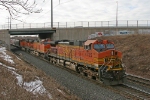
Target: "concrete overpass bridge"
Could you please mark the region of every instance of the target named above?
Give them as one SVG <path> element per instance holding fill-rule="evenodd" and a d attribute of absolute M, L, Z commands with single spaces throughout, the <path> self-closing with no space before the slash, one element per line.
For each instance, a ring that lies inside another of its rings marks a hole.
<path fill-rule="evenodd" d="M 56 33 L 56 29 L 54 28 L 25 28 L 27 29 L 23 28 L 25 29 L 6 29 L 0 30 L 0 40 L 5 42 L 5 45 L 9 51 L 10 47 L 10 36 L 15 35 L 38 35 L 39 38 L 44 39 L 50 37 L 52 38 L 53 37 L 53 33 Z"/>
<path fill-rule="evenodd" d="M 56 28 L 28 28 L 30 29 L 26 28 L 28 29 L 9 29 L 8 32 L 10 35 L 37 35 L 40 37 L 38 38 L 44 39 L 42 38 L 52 37 L 53 33 L 56 33 Z"/>
<path fill-rule="evenodd" d="M 6 41 L 5 42 L 9 50 L 10 44 L 10 35 L 38 35 L 40 39 L 41 38 L 50 38 L 54 40 L 64 39 L 75 40 L 84 40 L 88 38 L 88 35 L 92 34 L 96 32 L 103 32 L 104 34 L 111 35 L 118 35 L 120 31 L 126 31 L 130 33 L 131 34 L 137 34 L 150 33 L 150 21 L 128 21 L 118 22 L 118 23 L 117 27 L 115 21 L 99 21 L 94 22 L 66 22 L 62 23 L 58 22 L 53 24 L 55 28 L 50 28 L 50 23 L 35 24 L 29 23 L 31 24 L 19 24 L 11 25 L 11 29 L 7 29 L 9 28 L 9 25 L 3 26 L 0 27 L 0 40 Z"/>

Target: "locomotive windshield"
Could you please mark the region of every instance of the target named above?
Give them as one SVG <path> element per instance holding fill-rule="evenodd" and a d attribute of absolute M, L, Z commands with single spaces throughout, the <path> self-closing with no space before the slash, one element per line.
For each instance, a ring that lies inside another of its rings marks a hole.
<path fill-rule="evenodd" d="M 113 49 L 114 48 L 114 44 L 106 44 L 106 48 L 109 49 Z"/>
<path fill-rule="evenodd" d="M 103 44 L 94 44 L 94 49 L 99 52 L 104 50 L 105 49 L 105 45 Z"/>
<path fill-rule="evenodd" d="M 114 44 L 94 44 L 94 49 L 99 52 L 103 51 L 107 49 L 113 49 L 114 48 Z"/>
<path fill-rule="evenodd" d="M 97 49 L 104 49 L 105 47 L 105 45 L 103 44 L 94 44 L 94 48 Z"/>

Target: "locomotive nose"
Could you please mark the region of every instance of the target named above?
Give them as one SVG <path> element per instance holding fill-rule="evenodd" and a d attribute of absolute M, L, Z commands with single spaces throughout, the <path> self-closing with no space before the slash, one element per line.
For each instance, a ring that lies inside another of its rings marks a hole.
<path fill-rule="evenodd" d="M 111 50 L 111 55 L 113 56 L 117 56 L 118 54 L 119 53 L 115 50 Z"/>
<path fill-rule="evenodd" d="M 119 79 L 119 71 L 113 71 L 114 80 L 115 79 Z"/>

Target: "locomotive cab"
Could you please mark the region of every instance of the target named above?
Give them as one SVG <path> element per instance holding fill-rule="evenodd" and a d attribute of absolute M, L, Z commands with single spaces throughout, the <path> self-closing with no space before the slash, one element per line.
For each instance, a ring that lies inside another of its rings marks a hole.
<path fill-rule="evenodd" d="M 96 68 L 97 66 L 98 71 L 99 79 L 105 83 L 106 84 L 111 85 L 122 84 L 124 80 L 125 75 L 125 71 L 122 65 L 122 53 L 119 51 L 115 50 L 115 47 L 113 42 L 106 40 L 87 40 L 84 45 L 84 49 L 88 50 L 88 52 L 92 52 L 91 61 L 95 64 L 93 64 Z"/>
<path fill-rule="evenodd" d="M 97 42 L 93 44 L 93 50 L 94 48 L 97 52 L 101 52 L 109 49 L 115 49 L 113 42 L 109 42 L 108 40 L 103 40 L 101 41 L 97 41 Z"/>
<path fill-rule="evenodd" d="M 87 40 L 84 45 L 84 49 L 87 50 L 92 50 L 93 49 L 97 51 L 97 52 L 101 52 L 109 49 L 115 49 L 114 44 L 114 43 L 107 40 L 100 40 L 102 41 L 96 40 Z"/>

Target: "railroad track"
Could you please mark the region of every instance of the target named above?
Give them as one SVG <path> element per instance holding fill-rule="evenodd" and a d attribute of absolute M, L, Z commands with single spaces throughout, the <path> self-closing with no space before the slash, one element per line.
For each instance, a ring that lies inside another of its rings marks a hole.
<path fill-rule="evenodd" d="M 91 79 L 89 79 L 89 78 L 77 73 L 76 72 L 69 69 L 65 67 L 58 65 L 52 64 L 66 70 L 73 74 L 78 75 L 76 76 L 81 77 L 94 83 L 107 88 L 107 89 L 111 89 L 110 90 L 122 95 L 123 96 L 130 99 L 138 100 L 142 99 L 141 100 L 145 99 L 144 100 L 150 99 L 150 93 L 143 91 L 142 90 L 135 87 L 131 86 L 127 84 L 120 85 L 114 86 L 107 86 L 98 81 Z M 129 80 L 134 80 L 134 82 L 139 81 L 133 76 L 132 78 L 132 75 L 128 75 L 127 78 Z M 141 80 L 139 79 L 140 81 L 137 83 L 144 84 L 143 82 L 146 82 L 143 80 L 142 82 L 142 78 Z M 50 63 L 50 62 L 40 57 L 38 57 L 38 58 L 47 62 Z M 149 84 L 147 81 L 145 85 L 148 84 Z M 35 56 L 34 54 L 33 56 Z"/>
<path fill-rule="evenodd" d="M 127 84 L 122 84 L 124 85 L 115 86 L 114 88 L 121 92 L 120 94 L 126 95 L 126 97 L 131 98 L 137 100 L 149 100 L 150 98 L 150 93 L 146 92 L 147 91 L 142 91 L 142 90 L 135 87 L 131 86 Z"/>
<path fill-rule="evenodd" d="M 148 79 L 147 79 L 137 76 L 129 74 L 127 74 L 127 80 L 136 84 L 140 84 L 140 85 L 150 88 L 150 80 Z"/>
<path fill-rule="evenodd" d="M 116 86 L 113 87 L 118 90 L 119 92 L 120 90 L 120 94 L 126 95 L 126 97 L 127 97 L 138 100 L 140 99 L 143 100 L 150 100 L 150 80 L 148 79 L 147 79 L 137 76 L 129 74 L 127 74 L 127 80 L 124 84 Z"/>

